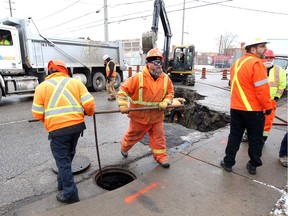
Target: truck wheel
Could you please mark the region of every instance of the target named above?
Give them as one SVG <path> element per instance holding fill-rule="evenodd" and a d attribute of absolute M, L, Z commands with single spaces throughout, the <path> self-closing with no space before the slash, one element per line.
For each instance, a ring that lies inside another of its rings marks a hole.
<path fill-rule="evenodd" d="M 96 91 L 100 91 L 105 89 L 106 83 L 106 79 L 104 75 L 102 73 L 98 72 L 94 74 L 92 79 L 93 89 Z"/>
<path fill-rule="evenodd" d="M 120 87 L 121 83 L 121 77 L 119 73 L 117 71 L 116 73 L 116 77 L 114 87 L 116 89 Z"/>

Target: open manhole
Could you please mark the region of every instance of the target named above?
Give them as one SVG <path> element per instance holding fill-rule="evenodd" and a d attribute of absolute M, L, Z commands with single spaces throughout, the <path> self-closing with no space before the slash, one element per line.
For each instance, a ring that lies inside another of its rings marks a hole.
<path fill-rule="evenodd" d="M 114 190 L 123 186 L 131 182 L 136 179 L 136 176 L 131 172 L 127 170 L 121 168 L 117 168 L 113 167 L 114 168 L 108 167 L 110 168 L 106 168 L 102 169 L 102 172 L 98 171 L 95 176 L 95 183 L 102 188 L 109 191 Z"/>

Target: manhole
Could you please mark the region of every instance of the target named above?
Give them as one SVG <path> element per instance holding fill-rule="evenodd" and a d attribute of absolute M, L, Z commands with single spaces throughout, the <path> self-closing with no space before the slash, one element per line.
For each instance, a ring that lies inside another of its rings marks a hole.
<path fill-rule="evenodd" d="M 81 155 L 75 155 L 72 163 L 72 172 L 73 174 L 77 174 L 84 171 L 90 166 L 91 162 L 89 158 Z M 53 163 L 52 168 L 52 170 L 56 173 L 58 173 L 58 169 L 55 163 Z"/>
<path fill-rule="evenodd" d="M 113 167 L 114 168 L 109 167 L 111 168 L 104 168 L 100 174 L 100 171 L 98 171 L 95 176 L 95 183 L 102 188 L 109 191 L 114 190 L 123 186 L 131 182 L 136 179 L 136 176 L 131 172 L 127 170 L 121 168 L 117 168 Z"/>

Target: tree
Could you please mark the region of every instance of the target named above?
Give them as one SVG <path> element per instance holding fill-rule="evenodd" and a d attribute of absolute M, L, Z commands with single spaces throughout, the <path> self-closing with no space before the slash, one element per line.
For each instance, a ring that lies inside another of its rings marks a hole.
<path fill-rule="evenodd" d="M 238 35 L 236 35 L 232 33 L 226 32 L 224 35 L 220 35 L 220 36 L 216 38 L 217 44 L 219 48 L 219 54 L 223 55 L 227 55 L 229 49 L 233 48 L 237 47 L 236 46 Z"/>

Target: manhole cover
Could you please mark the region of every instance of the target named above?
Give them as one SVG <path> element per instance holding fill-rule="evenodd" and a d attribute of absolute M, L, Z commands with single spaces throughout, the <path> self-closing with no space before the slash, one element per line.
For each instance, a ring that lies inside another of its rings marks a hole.
<path fill-rule="evenodd" d="M 136 176 L 131 172 L 127 170 L 119 168 L 104 168 L 106 169 L 102 169 L 102 172 L 98 171 L 95 176 L 95 181 L 97 185 L 106 190 L 110 190 L 108 191 L 114 190 L 123 186 L 131 182 L 136 179 Z"/>
<path fill-rule="evenodd" d="M 79 155 L 75 155 L 72 163 L 72 172 L 73 174 L 77 174 L 84 171 L 89 167 L 91 163 L 89 158 L 84 156 Z M 52 168 L 52 170 L 56 173 L 58 173 L 58 169 L 55 163 L 53 163 Z"/>

